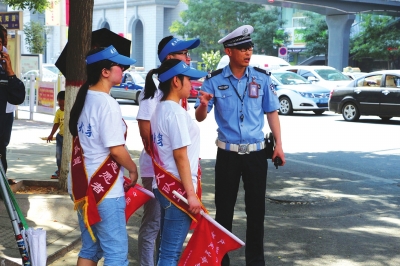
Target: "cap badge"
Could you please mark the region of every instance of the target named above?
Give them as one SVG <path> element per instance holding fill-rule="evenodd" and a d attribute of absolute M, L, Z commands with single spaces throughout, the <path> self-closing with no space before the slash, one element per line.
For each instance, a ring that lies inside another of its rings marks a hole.
<path fill-rule="evenodd" d="M 172 43 L 171 41 L 171 45 L 174 46 L 179 42 L 182 40 L 178 39 L 175 39 Z"/>
<path fill-rule="evenodd" d="M 246 27 L 242 32 L 243 37 L 244 36 L 248 35 L 248 30 Z"/>

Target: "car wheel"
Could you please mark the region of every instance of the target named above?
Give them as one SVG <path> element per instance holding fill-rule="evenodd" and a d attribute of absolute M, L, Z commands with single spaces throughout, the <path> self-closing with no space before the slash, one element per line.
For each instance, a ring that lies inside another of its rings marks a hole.
<path fill-rule="evenodd" d="M 393 117 L 384 117 L 380 116 L 380 118 L 384 121 L 388 121 Z"/>
<path fill-rule="evenodd" d="M 355 104 L 351 102 L 347 102 L 349 103 L 345 103 L 342 109 L 342 114 L 343 118 L 347 121 L 354 122 L 358 120 L 360 116 L 359 110 Z"/>
<path fill-rule="evenodd" d="M 316 111 L 312 111 L 317 115 L 320 115 L 324 113 L 326 111 L 324 110 L 314 110 Z"/>
<path fill-rule="evenodd" d="M 279 114 L 286 115 L 291 115 L 293 113 L 293 109 L 292 104 L 289 98 L 284 96 L 280 98 L 280 103 Z"/>
<path fill-rule="evenodd" d="M 134 100 L 137 105 L 139 104 L 139 100 L 140 92 L 139 90 L 136 94 L 136 98 L 135 96 L 136 99 Z"/>

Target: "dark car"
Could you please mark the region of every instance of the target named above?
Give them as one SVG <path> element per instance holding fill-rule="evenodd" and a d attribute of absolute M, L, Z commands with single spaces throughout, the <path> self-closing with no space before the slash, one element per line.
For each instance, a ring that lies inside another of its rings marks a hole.
<path fill-rule="evenodd" d="M 339 87 L 332 90 L 330 95 L 329 104 L 329 110 L 337 113 L 341 113 L 346 121 L 357 121 L 361 115 L 373 115 L 378 116 L 383 120 L 388 120 L 394 117 L 400 117 L 400 70 L 386 70 L 384 71 L 378 71 L 369 73 L 362 77 L 356 79 L 344 87 Z"/>
<path fill-rule="evenodd" d="M 145 83 L 145 79 L 138 72 L 126 71 L 125 73 L 124 71 L 122 78 L 121 83 L 112 87 L 110 93 L 111 96 L 116 99 L 126 99 L 135 101 L 135 103 L 139 103 L 139 97 L 140 93 L 143 89 Z"/>

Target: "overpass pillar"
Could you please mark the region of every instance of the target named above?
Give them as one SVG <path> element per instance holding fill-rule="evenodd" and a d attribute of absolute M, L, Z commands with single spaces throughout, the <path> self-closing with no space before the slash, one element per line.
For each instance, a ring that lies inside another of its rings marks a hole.
<path fill-rule="evenodd" d="M 340 71 L 342 71 L 344 67 L 348 66 L 349 54 L 350 33 L 350 29 L 355 19 L 355 15 L 351 14 L 347 14 L 343 15 L 327 15 L 326 20 L 328 27 L 329 36 L 328 49 L 328 65 L 335 68 Z"/>

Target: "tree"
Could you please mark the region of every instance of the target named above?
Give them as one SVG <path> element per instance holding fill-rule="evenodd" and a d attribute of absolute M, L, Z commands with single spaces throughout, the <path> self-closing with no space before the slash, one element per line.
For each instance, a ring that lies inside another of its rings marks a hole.
<path fill-rule="evenodd" d="M 211 50 L 208 54 L 207 52 L 202 53 L 202 60 L 205 65 L 205 70 L 215 70 L 221 58 L 220 51 L 213 52 L 215 51 Z"/>
<path fill-rule="evenodd" d="M 275 34 L 279 27 L 279 18 L 277 8 L 272 11 L 266 10 L 262 5 L 252 4 L 241 2 L 237 2 L 229 0 L 181 0 L 188 5 L 188 9 L 181 13 L 182 21 L 173 21 L 170 31 L 186 38 L 195 38 L 199 37 L 201 40 L 200 46 L 193 51 L 199 54 L 213 50 L 223 52 L 223 46 L 217 41 L 236 28 L 246 24 L 250 24 L 256 29 L 251 38 L 255 37 L 255 46 L 260 48 L 268 49 L 272 49 L 272 41 Z M 276 24 L 271 22 L 277 22 Z"/>
<path fill-rule="evenodd" d="M 44 36 L 44 35 L 47 31 L 45 26 L 38 22 L 31 21 L 28 23 L 24 24 L 24 29 L 25 39 L 26 43 L 27 41 L 28 49 L 31 53 L 42 54 L 44 50 L 46 43 Z"/>
<path fill-rule="evenodd" d="M 39 12 L 40 13 L 44 12 L 47 7 L 48 7 L 50 3 L 46 0 L 4 0 L 1 2 L 3 2 L 14 8 L 24 10 L 24 9 L 35 10 Z"/>
<path fill-rule="evenodd" d="M 60 188 L 66 190 L 67 188 L 67 178 L 72 147 L 72 138 L 68 128 L 70 113 L 70 111 L 75 101 L 76 95 L 80 87 L 86 81 L 86 69 L 85 58 L 87 53 L 90 49 L 91 41 L 92 24 L 94 0 L 70 0 L 69 11 L 70 17 L 68 34 L 69 38 L 68 51 L 67 62 L 65 106 L 65 117 L 64 119 L 65 127 L 62 160 L 59 183 Z M 2 0 L 6 3 L 15 8 L 22 8 L 35 9 L 40 12 L 44 11 L 47 6 L 47 0 Z"/>
<path fill-rule="evenodd" d="M 288 41 L 289 35 L 282 30 L 278 30 L 284 25 L 284 21 L 278 19 L 280 14 L 279 10 L 276 8 L 267 11 L 265 8 L 260 8 L 255 12 L 250 14 L 249 23 L 251 25 L 255 28 L 254 32 L 251 36 L 254 44 L 254 53 L 257 54 L 277 55 L 277 48 L 286 44 Z"/>
<path fill-rule="evenodd" d="M 308 18 L 302 25 L 303 29 L 299 31 L 303 34 L 303 39 L 306 43 L 305 54 L 309 56 L 325 55 L 325 60 L 327 65 L 328 45 L 328 41 L 329 37 L 328 32 L 328 27 L 324 16 L 316 13 L 310 12 L 305 12 L 304 15 Z"/>
<path fill-rule="evenodd" d="M 351 40 L 351 48 L 350 52 L 354 55 L 354 59 L 361 59 L 367 57 L 375 59 L 393 61 L 399 61 L 400 49 L 400 42 L 398 38 L 400 35 L 400 31 L 397 19 L 389 16 L 380 16 L 367 14 L 361 16 L 362 21 L 359 25 L 363 28 L 362 32 Z M 397 64 L 396 68 L 400 67 Z"/>

